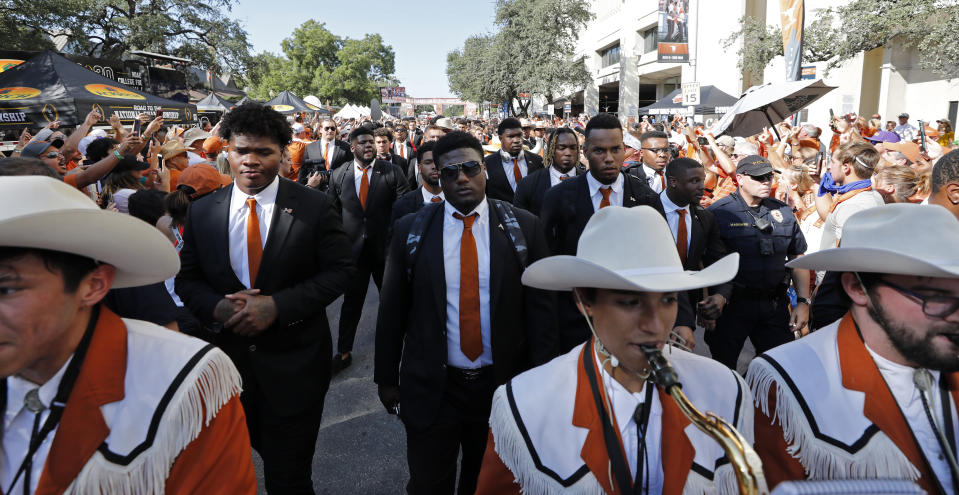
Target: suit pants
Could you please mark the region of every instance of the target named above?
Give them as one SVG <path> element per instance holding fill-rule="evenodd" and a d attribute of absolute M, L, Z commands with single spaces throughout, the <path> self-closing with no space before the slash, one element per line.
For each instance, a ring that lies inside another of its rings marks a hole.
<path fill-rule="evenodd" d="M 479 376 L 468 378 L 453 369 L 449 369 L 442 403 L 437 418 L 431 426 L 423 431 L 407 426 L 407 452 L 410 475 L 407 492 L 412 495 L 472 495 L 475 491 L 488 436 L 490 410 L 495 385 L 491 367 L 487 367 Z M 457 457 L 462 453 L 458 488 L 456 481 Z"/>
<path fill-rule="evenodd" d="M 260 455 L 263 460 L 266 491 L 270 494 L 314 494 L 312 478 L 312 463 L 322 416 L 325 396 L 329 384 L 328 377 L 322 388 L 322 393 L 316 394 L 315 403 L 301 412 L 293 415 L 280 415 L 272 407 L 255 380 L 245 379 L 241 401 L 244 408 L 252 446 Z"/>
<path fill-rule="evenodd" d="M 357 327 L 361 318 L 371 275 L 378 290 L 381 288 L 385 265 L 382 255 L 373 255 L 370 248 L 364 247 L 361 256 L 355 261 L 356 269 L 355 275 L 345 292 L 340 314 L 337 345 L 337 352 L 341 354 L 350 353 L 353 349 Z"/>
<path fill-rule="evenodd" d="M 790 315 L 787 310 L 788 300 L 784 289 L 781 295 L 762 295 L 735 291 L 716 323 L 716 328 L 712 331 L 706 331 L 705 341 L 709 347 L 713 359 L 717 360 L 733 370 L 737 369 L 738 360 L 747 336 L 751 341 L 758 355 L 794 339 L 788 329 Z"/>

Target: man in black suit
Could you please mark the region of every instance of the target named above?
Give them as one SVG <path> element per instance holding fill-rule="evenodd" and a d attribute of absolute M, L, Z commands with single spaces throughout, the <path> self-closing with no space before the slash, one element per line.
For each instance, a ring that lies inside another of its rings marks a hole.
<path fill-rule="evenodd" d="M 653 130 L 643 133 L 640 137 L 642 163 L 630 166 L 626 172 L 641 179 L 656 193 L 660 193 L 666 188 L 667 182 L 665 175 L 665 166 L 671 159 L 668 136 L 665 132 Z"/>
<path fill-rule="evenodd" d="M 176 293 L 211 332 L 207 336 L 230 356 L 243 378 L 242 400 L 253 446 L 263 457 L 266 489 L 271 493 L 312 493 L 311 466 L 325 398 L 330 378 L 331 339 L 325 307 L 343 293 L 353 273 L 348 242 L 339 215 L 326 195 L 277 176 L 284 149 L 291 140 L 291 130 L 283 116 L 266 106 L 246 104 L 225 115 L 219 131 L 230 144 L 229 160 L 235 183 L 193 203 L 188 212 L 180 257 L 182 268 L 175 281 Z"/>
<path fill-rule="evenodd" d="M 387 238 L 391 223 L 393 205 L 408 189 L 406 179 L 400 168 L 389 162 L 375 159 L 374 132 L 369 126 L 359 126 L 352 131 L 349 138 L 354 161 L 334 171 L 328 191 L 333 201 L 333 207 L 341 213 L 345 230 L 352 246 L 352 255 L 357 271 L 345 293 L 340 314 L 337 353 L 331 362 L 334 375 L 352 363 L 352 350 L 357 326 L 360 321 L 371 275 L 377 288 L 381 287 L 385 263 Z"/>
<path fill-rule="evenodd" d="M 565 127 L 561 127 L 554 130 L 546 143 L 545 158 L 545 168 L 534 171 L 521 180 L 516 190 L 513 205 L 527 210 L 539 216 L 541 212 L 542 202 L 547 190 L 561 182 L 586 173 L 586 168 L 578 163 L 580 150 L 578 138 L 572 129 Z"/>
<path fill-rule="evenodd" d="M 623 143 L 623 131 L 619 120 L 611 114 L 601 113 L 589 121 L 586 127 L 585 155 L 589 163 L 588 173 L 580 175 L 551 188 L 545 193 L 540 216 L 543 222 L 546 238 L 553 254 L 575 255 L 579 239 L 587 222 L 594 212 L 605 206 L 617 206 L 632 207 L 647 204 L 663 214 L 663 208 L 658 196 L 644 181 L 622 172 L 622 164 L 625 157 L 625 147 Z M 560 294 L 559 306 L 560 352 L 566 352 L 586 340 L 590 333 L 585 321 L 577 310 L 571 294 Z M 628 246 L 618 246 L 623 255 L 641 255 L 641 253 L 631 253 Z"/>
<path fill-rule="evenodd" d="M 435 165 L 433 153 L 434 142 L 428 142 L 421 145 L 416 155 L 418 171 L 422 178 L 422 186 L 407 193 L 397 200 L 393 207 L 391 224 L 394 224 L 397 220 L 410 213 L 415 213 L 427 204 L 440 202 L 444 200 L 443 190 L 439 183 L 439 173 Z"/>
<path fill-rule="evenodd" d="M 415 152 L 409 138 L 409 131 L 407 125 L 401 122 L 394 127 L 394 141 L 392 145 L 392 153 L 400 156 L 408 161 L 413 159 Z"/>
<path fill-rule="evenodd" d="M 505 118 L 496 129 L 501 145 L 500 152 L 488 155 L 484 161 L 488 175 L 486 195 L 490 198 L 512 203 L 518 183 L 531 172 L 544 168 L 542 158 L 523 149 L 524 132 L 519 120 L 512 118 Z"/>
<path fill-rule="evenodd" d="M 393 138 L 393 132 L 387 127 L 380 127 L 374 130 L 374 145 L 376 152 L 376 159 L 386 161 L 398 166 L 403 173 L 405 178 L 406 171 L 409 164 L 407 159 L 400 156 L 392 152 Z"/>
<path fill-rule="evenodd" d="M 437 141 L 449 131 L 436 125 L 428 126 L 423 135 L 421 141 L 417 146 L 417 148 L 421 147 L 424 143 Z M 421 176 L 418 175 L 417 164 L 417 158 L 414 156 L 409 162 L 407 174 L 410 189 L 414 189 L 418 187 L 421 181 Z"/>
<path fill-rule="evenodd" d="M 298 181 L 305 185 L 309 184 L 322 189 L 326 189 L 328 182 L 328 176 L 324 176 L 318 173 L 324 171 L 331 171 L 337 169 L 344 164 L 353 161 L 353 156 L 349 144 L 336 138 L 338 130 L 335 122 L 330 119 L 322 120 L 320 131 L 320 139 L 306 146 L 303 162 Z M 310 181 L 311 176 L 315 176 L 312 181 Z"/>
<path fill-rule="evenodd" d="M 705 170 L 699 162 L 688 158 L 680 158 L 670 162 L 665 168 L 667 187 L 659 196 L 681 260 L 686 270 L 698 271 L 710 265 L 727 254 L 727 250 L 720 236 L 719 227 L 713 214 L 699 205 L 705 190 Z M 711 295 L 704 297 L 702 290 L 688 292 L 689 304 L 680 304 L 674 331 L 688 341 L 687 346 L 691 348 L 696 344 L 691 334 L 696 325 L 695 308 L 699 308 L 704 320 L 713 320 L 719 316 L 726 299 L 713 288 L 709 288 Z"/>
<path fill-rule="evenodd" d="M 537 217 L 525 211 L 486 197 L 481 145 L 472 135 L 454 130 L 437 142 L 434 149 L 446 202 L 427 205 L 417 213 L 402 218 L 395 224 L 377 322 L 374 380 L 379 386 L 379 397 L 389 412 L 399 414 L 406 428 L 410 479 L 407 489 L 410 494 L 473 494 L 488 434 L 488 420 L 494 388 L 522 371 L 552 359 L 557 353 L 553 298 L 551 293 L 522 286 L 520 279 L 526 265 L 549 254 Z M 463 452 L 458 487 L 455 479 L 458 453 Z"/>

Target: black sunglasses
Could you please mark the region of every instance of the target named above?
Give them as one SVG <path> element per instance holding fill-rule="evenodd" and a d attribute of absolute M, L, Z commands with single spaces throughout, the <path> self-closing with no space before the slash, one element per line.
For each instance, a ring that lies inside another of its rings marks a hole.
<path fill-rule="evenodd" d="M 332 130 L 336 130 L 336 127 L 332 127 L 328 126 L 329 127 L 324 127 L 323 129 L 328 131 Z"/>
<path fill-rule="evenodd" d="M 906 296 L 916 299 L 921 303 L 923 313 L 928 316 L 936 318 L 944 318 L 956 312 L 959 308 L 959 298 L 950 296 L 938 295 L 922 295 L 888 281 L 880 278 L 877 283 L 887 286 Z"/>
<path fill-rule="evenodd" d="M 664 148 L 641 148 L 644 150 L 649 151 L 654 154 L 668 154 L 670 148 L 666 147 L 662 147 Z"/>
<path fill-rule="evenodd" d="M 773 173 L 768 173 L 761 176 L 755 176 L 749 175 L 750 178 L 755 181 L 760 182 L 768 182 L 772 181 L 774 176 Z"/>
<path fill-rule="evenodd" d="M 440 169 L 440 179 L 446 181 L 451 182 L 457 180 L 461 171 L 469 178 L 474 177 L 480 173 L 482 169 L 482 164 L 477 161 L 469 161 L 465 162 L 447 165 Z"/>

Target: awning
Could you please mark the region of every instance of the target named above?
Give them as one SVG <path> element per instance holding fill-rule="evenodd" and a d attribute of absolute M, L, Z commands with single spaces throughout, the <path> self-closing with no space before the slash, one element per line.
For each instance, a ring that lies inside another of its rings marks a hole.
<path fill-rule="evenodd" d="M 725 114 L 732 105 L 736 103 L 737 98 L 730 95 L 713 86 L 702 86 L 700 92 L 700 105 L 694 107 L 694 115 Z M 639 109 L 638 114 L 663 115 L 685 114 L 688 108 L 682 105 L 682 98 L 681 89 L 677 88 L 662 99 L 651 105 Z"/>

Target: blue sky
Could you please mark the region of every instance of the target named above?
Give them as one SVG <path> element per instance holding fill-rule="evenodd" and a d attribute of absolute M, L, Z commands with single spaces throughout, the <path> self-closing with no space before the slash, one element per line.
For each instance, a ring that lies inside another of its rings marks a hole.
<path fill-rule="evenodd" d="M 291 34 L 296 27 L 311 18 L 324 23 L 335 35 L 361 39 L 366 33 L 378 33 L 393 47 L 396 58 L 396 75 L 411 97 L 451 97 L 445 72 L 447 52 L 462 46 L 468 36 L 492 31 L 495 6 L 494 0 L 421 0 L 393 2 L 373 0 L 355 2 L 343 1 L 240 0 L 230 15 L 244 24 L 255 53 L 266 51 L 281 53 L 280 42 Z"/>

